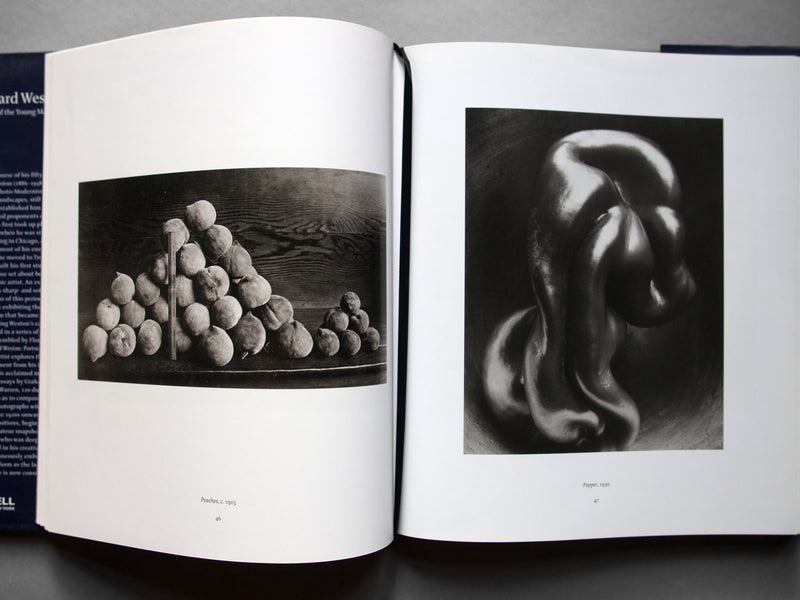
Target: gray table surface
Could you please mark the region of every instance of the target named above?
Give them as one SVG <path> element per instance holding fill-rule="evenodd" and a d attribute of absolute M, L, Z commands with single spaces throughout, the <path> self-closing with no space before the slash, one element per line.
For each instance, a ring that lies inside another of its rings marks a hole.
<path fill-rule="evenodd" d="M 705 537 L 655 538 L 512 545 L 447 544 L 400 539 L 388 549 L 369 557 L 323 564 L 282 566 L 221 563 L 164 555 L 41 533 L 1 533 L 0 538 L 0 598 L 207 598 L 238 597 L 428 598 L 800 598 L 800 544 L 797 537 Z M 656 51 L 662 43 L 800 46 L 800 2 L 796 0 L 673 0 L 619 0 L 612 2 L 577 0 L 412 1 L 388 3 L 359 1 L 287 0 L 278 1 L 142 0 L 137 2 L 72 0 L 67 2 L 1 0 L 0 5 L 0 53 L 55 50 L 163 28 L 225 18 L 273 15 L 315 16 L 353 21 L 382 30 L 401 45 L 445 41 L 504 41 Z"/>

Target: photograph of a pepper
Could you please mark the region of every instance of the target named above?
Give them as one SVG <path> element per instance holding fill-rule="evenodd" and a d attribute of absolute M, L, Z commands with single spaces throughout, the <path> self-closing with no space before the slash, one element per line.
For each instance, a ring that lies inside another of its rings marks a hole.
<path fill-rule="evenodd" d="M 468 108 L 466 165 L 465 398 L 464 451 L 468 453 L 527 453 L 620 450 L 721 449 L 723 437 L 722 352 L 723 343 L 722 128 L 721 120 Z"/>

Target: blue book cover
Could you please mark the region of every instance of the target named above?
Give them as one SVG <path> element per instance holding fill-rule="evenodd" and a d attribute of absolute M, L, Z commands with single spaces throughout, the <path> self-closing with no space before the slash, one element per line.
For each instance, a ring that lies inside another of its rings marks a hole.
<path fill-rule="evenodd" d="M 0 529 L 35 529 L 36 486 L 40 273 L 43 125 L 44 117 L 44 54 L 0 54 Z"/>
<path fill-rule="evenodd" d="M 665 53 L 698 54 L 735 55 L 753 55 L 758 56 L 762 55 L 771 56 L 800 56 L 800 47 L 782 46 L 742 46 L 720 45 L 694 45 L 672 44 L 662 44 L 660 50 Z"/>

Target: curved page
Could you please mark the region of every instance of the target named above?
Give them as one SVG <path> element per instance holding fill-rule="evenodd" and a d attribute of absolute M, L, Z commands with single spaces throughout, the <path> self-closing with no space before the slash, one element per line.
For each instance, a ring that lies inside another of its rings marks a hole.
<path fill-rule="evenodd" d="M 46 165 L 43 262 L 39 522 L 50 531 L 159 551 L 216 559 L 258 562 L 322 561 L 364 554 L 386 546 L 392 537 L 392 425 L 390 268 L 392 161 L 392 44 L 383 35 L 357 25 L 311 19 L 252 19 L 207 24 L 153 33 L 47 56 Z M 328 314 L 345 297 L 345 308 Z"/>

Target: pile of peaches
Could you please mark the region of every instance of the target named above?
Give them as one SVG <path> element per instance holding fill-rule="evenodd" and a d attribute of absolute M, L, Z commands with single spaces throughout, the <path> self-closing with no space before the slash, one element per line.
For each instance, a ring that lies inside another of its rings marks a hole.
<path fill-rule="evenodd" d="M 163 223 L 161 234 L 162 250 L 156 254 L 146 269 L 135 277 L 118 272 L 111 282 L 108 296 L 96 305 L 94 322 L 82 330 L 81 349 L 93 363 L 104 356 L 129 357 L 135 352 L 148 356 L 157 354 L 163 347 L 169 332 L 170 313 L 168 295 L 170 249 L 175 255 L 174 291 L 176 310 L 175 319 L 175 349 L 180 354 L 192 353 L 206 364 L 217 367 L 226 366 L 236 355 L 243 359 L 269 348 L 286 358 L 304 358 L 314 351 L 321 356 L 353 356 L 362 350 L 375 351 L 380 345 L 380 333 L 369 324 L 369 316 L 362 307 L 359 296 L 353 291 L 344 292 L 338 306 L 327 311 L 313 337 L 304 325 L 295 319 L 293 306 L 287 298 L 272 293 L 271 284 L 254 268 L 249 252 L 236 241 L 228 228 L 216 222 L 216 210 L 208 200 L 200 200 L 186 207 L 185 217 L 170 219 Z"/>

